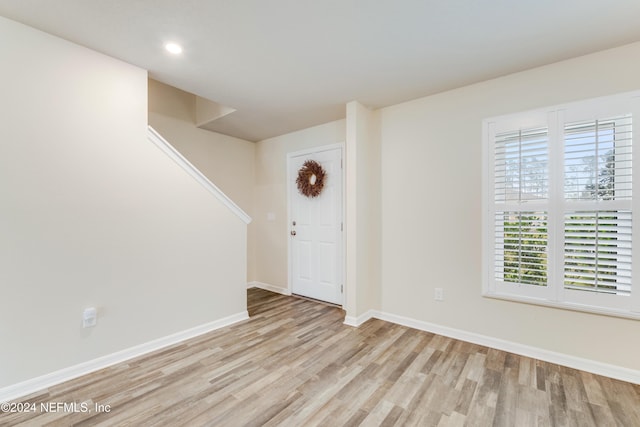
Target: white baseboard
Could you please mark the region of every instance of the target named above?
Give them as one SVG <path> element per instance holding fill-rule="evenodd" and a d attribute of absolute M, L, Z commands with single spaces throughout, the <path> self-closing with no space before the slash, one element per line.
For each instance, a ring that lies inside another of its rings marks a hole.
<path fill-rule="evenodd" d="M 375 316 L 376 312 L 373 310 L 369 310 L 357 317 L 353 316 L 345 316 L 344 324 L 348 326 L 357 327 L 361 326 L 364 323 Z"/>
<path fill-rule="evenodd" d="M 0 389 L 0 402 L 7 402 L 51 387 L 61 383 L 134 358 L 209 332 L 245 320 L 249 318 L 247 310 L 239 313 L 180 332 L 151 341 L 120 351 L 47 374 L 9 386 Z"/>
<path fill-rule="evenodd" d="M 552 363 L 636 384 L 640 384 L 640 371 L 560 353 L 496 338 L 439 325 L 379 311 L 372 311 L 371 316 L 383 320 L 409 327 L 488 347 Z"/>
<path fill-rule="evenodd" d="M 256 281 L 252 281 L 247 284 L 248 289 L 249 288 L 253 288 L 254 287 L 281 294 L 284 295 L 291 295 L 291 292 L 286 288 L 269 284 L 262 282 Z"/>

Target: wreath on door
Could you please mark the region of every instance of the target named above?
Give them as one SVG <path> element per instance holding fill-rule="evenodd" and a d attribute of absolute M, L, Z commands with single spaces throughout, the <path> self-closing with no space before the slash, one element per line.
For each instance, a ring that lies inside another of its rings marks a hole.
<path fill-rule="evenodd" d="M 307 160 L 300 169 L 296 181 L 297 187 L 300 193 L 307 197 L 314 198 L 320 194 L 323 188 L 326 173 L 320 164 L 313 160 Z"/>

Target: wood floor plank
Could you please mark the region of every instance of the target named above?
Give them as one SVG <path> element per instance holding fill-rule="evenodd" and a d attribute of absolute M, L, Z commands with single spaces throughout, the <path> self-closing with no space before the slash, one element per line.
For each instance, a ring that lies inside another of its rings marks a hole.
<path fill-rule="evenodd" d="M 640 386 L 433 334 L 374 319 L 357 328 L 344 326 L 344 312 L 338 308 L 313 301 L 252 289 L 247 292 L 250 319 L 129 361 L 90 374 L 19 399 L 36 405 L 37 411 L 29 413 L 0 413 L 0 426 L 271 426 L 581 426 L 640 426 Z M 87 404 L 90 411 L 47 411 L 39 408 L 55 402 Z M 104 405 L 97 412 L 95 404 Z"/>

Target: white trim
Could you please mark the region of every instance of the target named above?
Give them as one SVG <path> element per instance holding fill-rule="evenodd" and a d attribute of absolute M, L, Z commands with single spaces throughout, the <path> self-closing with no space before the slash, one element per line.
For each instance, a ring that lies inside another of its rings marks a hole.
<path fill-rule="evenodd" d="M 287 153 L 288 158 L 317 153 L 326 151 L 330 151 L 339 148 L 343 148 L 344 144 L 342 143 L 335 143 L 331 144 L 322 146 L 314 147 L 307 149 Z"/>
<path fill-rule="evenodd" d="M 248 224 L 252 221 L 251 217 L 237 205 L 225 194 L 182 155 L 152 127 L 148 125 L 148 139 L 152 142 L 180 166 L 184 170 L 213 195 L 245 223 Z"/>
<path fill-rule="evenodd" d="M 344 324 L 348 326 L 357 327 L 361 326 L 363 324 L 367 321 L 375 317 L 377 312 L 373 310 L 369 310 L 357 317 L 353 316 L 345 316 Z"/>
<path fill-rule="evenodd" d="M 372 316 L 379 319 L 416 329 L 500 350 L 576 369 L 640 385 L 640 371 L 560 353 L 488 336 L 417 320 L 406 317 L 378 311 L 373 311 Z"/>
<path fill-rule="evenodd" d="M 239 313 L 186 330 L 157 339 L 126 349 L 88 361 L 6 387 L 0 389 L 0 402 L 6 402 L 34 393 L 38 392 L 56 385 L 111 366 L 181 342 L 221 328 L 231 325 L 249 318 L 247 310 Z"/>
<path fill-rule="evenodd" d="M 280 294 L 290 296 L 291 294 L 289 289 L 274 285 L 262 282 L 256 281 L 252 281 L 247 284 L 247 288 L 258 288 Z"/>

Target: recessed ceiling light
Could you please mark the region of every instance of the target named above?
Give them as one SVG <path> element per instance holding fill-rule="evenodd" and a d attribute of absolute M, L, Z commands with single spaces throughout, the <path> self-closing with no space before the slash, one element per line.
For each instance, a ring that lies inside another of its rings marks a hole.
<path fill-rule="evenodd" d="M 181 46 L 175 43 L 168 43 L 165 45 L 165 49 L 169 52 L 176 55 L 182 53 L 182 49 L 183 50 Z"/>

